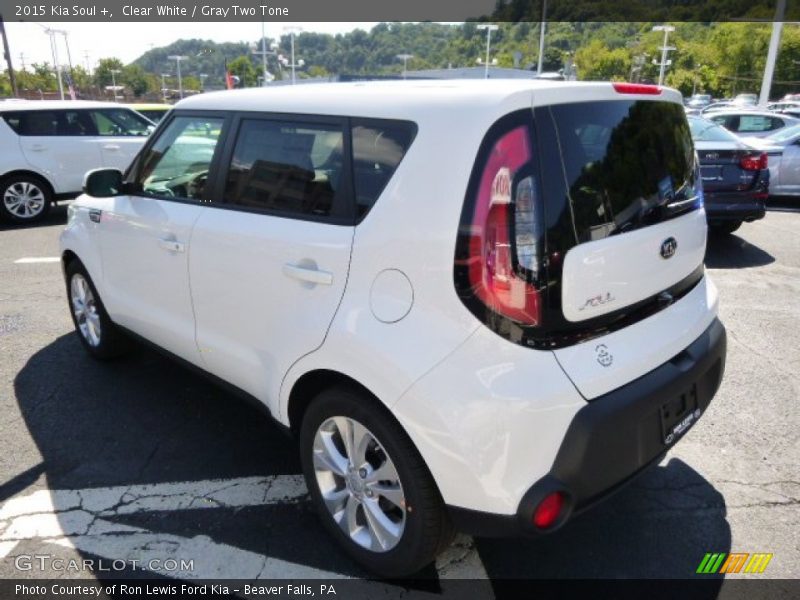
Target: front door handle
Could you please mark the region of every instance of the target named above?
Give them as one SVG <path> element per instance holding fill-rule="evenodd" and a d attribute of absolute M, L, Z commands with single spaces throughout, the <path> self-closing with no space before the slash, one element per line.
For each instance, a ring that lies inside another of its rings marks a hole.
<path fill-rule="evenodd" d="M 332 285 L 333 281 L 333 274 L 329 272 L 320 270 L 314 267 L 306 267 L 290 264 L 284 264 L 282 270 L 285 275 L 298 280 L 315 284 Z"/>
<path fill-rule="evenodd" d="M 185 251 L 185 244 L 178 241 L 174 239 L 163 238 L 159 240 L 159 247 L 167 251 L 176 252 L 176 253 Z"/>
<path fill-rule="evenodd" d="M 30 147 L 31 150 L 35 152 L 41 152 L 47 150 L 47 146 L 40 144 L 32 144 Z"/>
<path fill-rule="evenodd" d="M 116 151 L 120 150 L 120 146 L 118 145 L 105 145 L 102 147 L 106 150 L 111 151 Z"/>

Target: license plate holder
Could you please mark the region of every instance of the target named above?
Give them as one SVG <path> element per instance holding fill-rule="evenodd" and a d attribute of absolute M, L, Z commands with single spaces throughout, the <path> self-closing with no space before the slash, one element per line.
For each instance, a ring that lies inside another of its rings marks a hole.
<path fill-rule="evenodd" d="M 698 402 L 696 384 L 693 384 L 689 389 L 662 405 L 660 409 L 662 440 L 665 445 L 671 445 L 678 439 L 699 419 L 701 412 Z"/>

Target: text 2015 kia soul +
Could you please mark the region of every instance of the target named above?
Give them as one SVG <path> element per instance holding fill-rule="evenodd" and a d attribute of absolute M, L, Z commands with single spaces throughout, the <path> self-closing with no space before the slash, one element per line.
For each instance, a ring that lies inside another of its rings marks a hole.
<path fill-rule="evenodd" d="M 706 231 L 699 168 L 678 92 L 628 84 L 495 81 L 337 84 L 201 94 L 177 104 L 124 175 L 110 169 L 90 172 L 61 239 L 70 309 L 84 347 L 98 359 L 118 355 L 130 334 L 145 339 L 259 400 L 298 437 L 305 478 L 324 525 L 349 553 L 368 568 L 385 575 L 410 574 L 431 561 L 458 529 L 483 535 L 549 532 L 656 460 L 700 417 L 719 386 L 725 361 L 725 331 L 717 318 L 717 291 L 703 270 Z"/>

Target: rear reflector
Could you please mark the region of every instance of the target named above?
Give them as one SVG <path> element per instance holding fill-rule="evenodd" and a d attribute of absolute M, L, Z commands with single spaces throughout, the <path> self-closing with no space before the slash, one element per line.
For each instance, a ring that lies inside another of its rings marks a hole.
<path fill-rule="evenodd" d="M 534 511 L 532 519 L 534 525 L 540 529 L 546 529 L 552 526 L 558 519 L 561 513 L 564 503 L 565 498 L 563 492 L 557 491 L 546 496 L 539 504 Z"/>
<path fill-rule="evenodd" d="M 766 153 L 763 153 L 757 156 L 748 156 L 741 158 L 740 165 L 743 170 L 752 171 L 762 170 L 768 168 L 768 157 Z"/>
<path fill-rule="evenodd" d="M 611 84 L 617 93 L 624 94 L 660 95 L 662 92 L 662 88 L 656 85 L 641 84 L 622 82 L 615 82 Z"/>

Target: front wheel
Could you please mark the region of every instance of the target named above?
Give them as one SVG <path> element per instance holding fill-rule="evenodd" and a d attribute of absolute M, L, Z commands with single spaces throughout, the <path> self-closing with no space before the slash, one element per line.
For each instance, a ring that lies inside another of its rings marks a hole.
<path fill-rule="evenodd" d="M 432 561 L 452 541 L 453 529 L 436 486 L 422 459 L 406 434 L 381 405 L 362 392 L 346 388 L 335 388 L 321 393 L 308 408 L 301 424 L 300 446 L 304 475 L 313 501 L 325 527 L 351 556 L 368 569 L 383 576 L 396 577 L 415 573 Z"/>
<path fill-rule="evenodd" d="M 83 346 L 93 357 L 100 359 L 109 359 L 124 353 L 128 346 L 127 340 L 123 334 L 110 319 L 86 270 L 78 260 L 74 260 L 66 266 L 66 273 L 67 291 L 71 316 L 76 330 Z"/>

